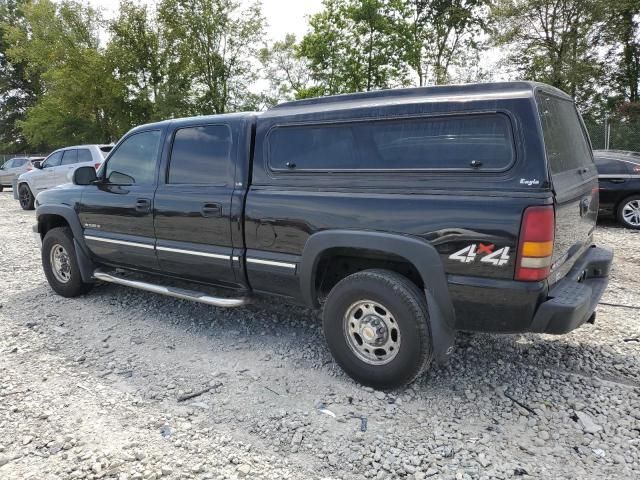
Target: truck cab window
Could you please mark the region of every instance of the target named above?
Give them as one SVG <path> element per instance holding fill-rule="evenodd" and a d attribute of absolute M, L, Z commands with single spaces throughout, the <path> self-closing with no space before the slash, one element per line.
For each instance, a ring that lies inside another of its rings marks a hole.
<path fill-rule="evenodd" d="M 105 178 L 111 183 L 120 184 L 153 185 L 155 176 L 155 168 L 160 138 L 160 131 L 156 130 L 152 130 L 131 135 L 120 145 L 110 158 L 106 166 Z"/>
<path fill-rule="evenodd" d="M 207 125 L 178 129 L 175 134 L 172 150 L 167 183 L 172 184 L 190 184 L 225 185 L 229 182 L 229 154 L 231 146 L 231 135 L 228 127 L 223 125 Z"/>

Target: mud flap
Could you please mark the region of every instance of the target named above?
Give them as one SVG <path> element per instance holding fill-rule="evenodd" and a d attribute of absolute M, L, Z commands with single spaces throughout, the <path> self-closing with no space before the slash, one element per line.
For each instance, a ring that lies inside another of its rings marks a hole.
<path fill-rule="evenodd" d="M 83 283 L 96 283 L 96 279 L 94 278 L 93 273 L 95 271 L 96 267 L 90 258 L 86 254 L 81 246 L 75 238 L 73 240 L 77 260 Z"/>
<path fill-rule="evenodd" d="M 435 298 L 429 290 L 425 289 L 429 313 L 430 331 L 432 339 L 433 358 L 436 363 L 445 363 L 453 352 L 455 341 L 455 331 L 450 327 L 443 314 Z"/>

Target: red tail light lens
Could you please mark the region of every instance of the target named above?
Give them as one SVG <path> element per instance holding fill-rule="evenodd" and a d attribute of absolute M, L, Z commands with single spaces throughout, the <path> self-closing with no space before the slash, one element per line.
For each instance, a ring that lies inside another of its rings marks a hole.
<path fill-rule="evenodd" d="M 101 164 L 102 163 L 97 163 L 93 165 L 95 166 L 94 167 L 96 171 L 100 168 Z"/>
<path fill-rule="evenodd" d="M 546 279 L 550 273 L 553 251 L 555 224 L 554 206 L 536 206 L 525 209 L 521 226 L 518 249 L 518 253 L 515 276 L 515 280 L 524 281 L 538 281 Z"/>

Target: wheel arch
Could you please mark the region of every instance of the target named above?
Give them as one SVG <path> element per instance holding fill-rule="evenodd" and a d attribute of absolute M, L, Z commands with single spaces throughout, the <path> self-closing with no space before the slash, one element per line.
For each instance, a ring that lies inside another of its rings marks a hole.
<path fill-rule="evenodd" d="M 41 205 L 36 208 L 37 231 L 42 239 L 50 229 L 60 227 L 66 227 L 70 228 L 72 232 L 76 255 L 83 281 L 88 282 L 95 282 L 93 274 L 96 267 L 91 259 L 91 255 L 84 240 L 84 235 L 82 226 L 75 210 L 69 206 L 61 205 Z"/>
<path fill-rule="evenodd" d="M 431 244 L 421 239 L 409 236 L 379 232 L 343 230 L 328 230 L 313 234 L 308 240 L 303 250 L 299 271 L 301 295 L 306 304 L 313 308 L 319 308 L 318 292 L 316 286 L 317 271 L 319 262 L 325 252 L 338 248 L 358 249 L 381 252 L 404 259 L 416 269 L 422 280 L 429 310 L 434 353 L 437 359 L 441 359 L 448 354 L 453 343 L 455 315 L 449 292 L 446 276 L 439 254 Z"/>

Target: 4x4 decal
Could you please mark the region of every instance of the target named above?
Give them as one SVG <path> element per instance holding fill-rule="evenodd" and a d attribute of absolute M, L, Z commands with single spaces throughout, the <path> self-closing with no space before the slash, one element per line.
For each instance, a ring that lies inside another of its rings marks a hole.
<path fill-rule="evenodd" d="M 504 266 L 509 262 L 510 258 L 509 254 L 510 250 L 510 247 L 504 247 L 495 251 L 495 245 L 491 244 L 486 245 L 482 243 L 478 244 L 474 243 L 450 255 L 449 259 L 461 262 L 462 263 L 470 263 L 475 262 L 476 258 L 480 258 L 480 262 L 484 263 L 488 263 L 495 266 Z M 485 255 L 481 257 L 480 255 Z"/>

